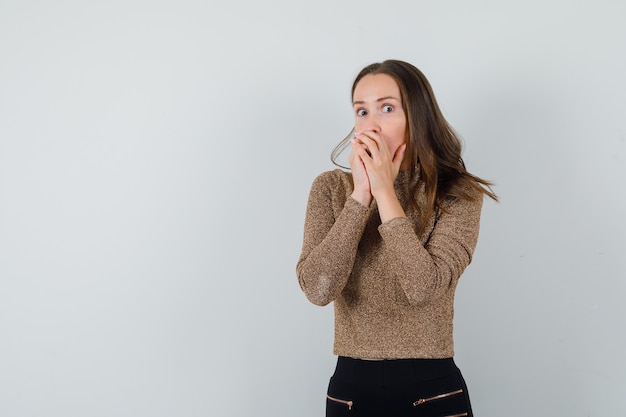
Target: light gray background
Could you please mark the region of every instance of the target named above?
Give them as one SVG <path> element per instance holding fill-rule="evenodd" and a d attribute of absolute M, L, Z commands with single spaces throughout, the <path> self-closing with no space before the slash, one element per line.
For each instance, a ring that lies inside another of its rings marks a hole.
<path fill-rule="evenodd" d="M 0 0 L 0 415 L 10 417 L 135 416 L 322 416 L 326 384 L 332 371 L 332 307 L 320 308 L 308 303 L 297 284 L 294 268 L 300 249 L 306 200 L 313 177 L 331 167 L 327 155 L 352 125 L 349 91 L 352 79 L 363 65 L 388 58 L 404 59 L 420 67 L 430 79 L 446 117 L 464 138 L 469 170 L 496 182 L 501 204 L 485 202 L 478 250 L 457 291 L 455 330 L 458 362 L 466 376 L 477 416 L 621 416 L 626 388 L 625 279 L 626 80 L 626 6 L 624 1 L 325 1 L 32 1 Z"/>

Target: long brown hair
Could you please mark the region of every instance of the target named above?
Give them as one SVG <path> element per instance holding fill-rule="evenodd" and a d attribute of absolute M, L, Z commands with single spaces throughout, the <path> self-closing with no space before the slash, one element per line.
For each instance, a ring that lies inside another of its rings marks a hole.
<path fill-rule="evenodd" d="M 442 115 L 429 82 L 420 70 L 407 62 L 396 60 L 387 60 L 381 63 L 374 63 L 362 69 L 355 79 L 352 88 L 352 97 L 358 83 L 364 76 L 372 74 L 385 74 L 391 76 L 396 82 L 400 90 L 403 109 L 407 118 L 408 137 L 407 150 L 411 157 L 410 178 L 412 186 L 411 194 L 417 197 L 419 183 L 414 180 L 418 174 L 426 187 L 427 207 L 419 209 L 421 230 L 427 223 L 427 219 L 437 210 L 441 208 L 444 201 L 451 199 L 475 200 L 486 195 L 497 201 L 497 197 L 491 188 L 492 183 L 471 174 L 467 171 L 461 155 L 462 148 L 460 139 Z M 336 147 L 331 155 L 331 159 L 337 166 L 336 159 L 341 151 L 347 147 L 349 141 L 344 140 Z"/>

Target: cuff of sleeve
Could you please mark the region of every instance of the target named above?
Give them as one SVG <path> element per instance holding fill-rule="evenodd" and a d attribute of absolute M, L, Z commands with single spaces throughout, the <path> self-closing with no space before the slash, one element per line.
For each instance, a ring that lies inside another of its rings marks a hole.
<path fill-rule="evenodd" d="M 349 196 L 345 204 L 345 208 L 348 208 L 349 210 L 353 210 L 365 213 L 370 213 L 373 207 L 374 201 L 372 198 L 372 204 L 368 207 L 363 206 L 362 204 L 350 196 Z"/>
<path fill-rule="evenodd" d="M 401 228 L 405 228 L 408 224 L 409 228 L 411 226 L 408 218 L 404 217 L 397 217 L 379 225 L 378 230 L 382 237 L 385 238 L 389 233 L 393 233 L 393 231 Z"/>

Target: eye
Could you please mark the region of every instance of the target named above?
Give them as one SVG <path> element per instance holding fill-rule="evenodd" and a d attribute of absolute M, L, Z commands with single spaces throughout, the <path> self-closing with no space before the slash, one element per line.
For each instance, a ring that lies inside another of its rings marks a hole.
<path fill-rule="evenodd" d="M 356 114 L 356 115 L 361 117 L 366 115 L 367 114 L 366 110 L 361 108 L 362 109 L 357 109 Z"/>
<path fill-rule="evenodd" d="M 389 105 L 385 105 L 382 107 L 382 111 L 385 113 L 388 113 L 394 110 L 393 106 Z"/>

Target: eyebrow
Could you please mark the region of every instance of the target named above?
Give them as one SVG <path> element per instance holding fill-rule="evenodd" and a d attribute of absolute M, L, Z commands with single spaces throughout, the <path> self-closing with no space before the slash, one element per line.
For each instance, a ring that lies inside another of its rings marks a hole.
<path fill-rule="evenodd" d="M 392 96 L 387 96 L 377 99 L 376 102 L 378 102 L 385 101 L 391 99 L 398 101 L 400 101 L 401 100 L 397 98 Z M 365 101 L 355 101 L 354 100 L 353 105 L 361 104 L 365 104 Z"/>

